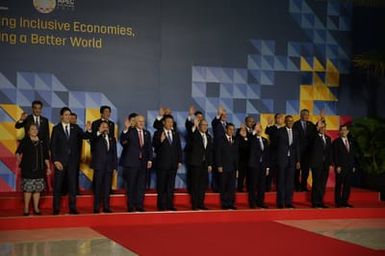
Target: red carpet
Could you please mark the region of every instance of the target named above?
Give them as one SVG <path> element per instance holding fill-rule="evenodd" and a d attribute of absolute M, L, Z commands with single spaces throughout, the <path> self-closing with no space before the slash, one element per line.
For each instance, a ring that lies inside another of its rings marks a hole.
<path fill-rule="evenodd" d="M 343 255 L 358 256 L 385 255 L 385 251 L 377 251 L 369 249 L 356 245 L 344 242 L 273 222 L 260 222 L 236 223 L 232 222 L 230 223 L 211 223 L 144 226 L 107 226 L 93 228 L 97 231 L 140 255 L 253 255 L 303 255 L 322 256 L 326 255 L 330 256 L 334 255 L 343 256 Z"/>

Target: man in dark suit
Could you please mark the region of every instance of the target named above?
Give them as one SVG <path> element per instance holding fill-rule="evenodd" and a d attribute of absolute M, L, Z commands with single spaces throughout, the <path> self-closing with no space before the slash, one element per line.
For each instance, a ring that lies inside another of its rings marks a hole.
<path fill-rule="evenodd" d="M 227 113 L 223 106 L 220 106 L 218 109 L 217 115 L 212 121 L 212 129 L 214 138 L 213 140 L 214 152 L 217 149 L 219 144 L 223 139 L 225 137 L 227 121 Z M 214 193 L 219 191 L 219 184 L 218 165 L 216 157 L 216 154 L 214 154 L 214 167 L 212 171 L 211 187 Z"/>
<path fill-rule="evenodd" d="M 293 197 L 294 185 L 294 176 L 295 170 L 300 168 L 300 157 L 299 140 L 299 136 L 296 131 L 293 127 L 293 118 L 290 114 L 285 117 L 285 127 L 280 128 L 277 133 L 277 160 L 278 166 L 277 187 L 278 185 L 277 194 L 277 208 L 283 208 L 285 207 L 290 208 L 294 208 L 292 201 Z"/>
<path fill-rule="evenodd" d="M 153 152 L 151 142 L 151 135 L 149 131 L 145 129 L 145 120 L 143 115 L 139 115 L 135 117 L 135 127 L 131 127 L 131 124 L 128 119 L 125 122 L 125 127 L 120 136 L 120 142 L 123 147 L 119 164 L 124 168 L 123 173 L 126 182 L 127 196 L 127 208 L 129 212 L 137 211 L 142 212 L 144 211 L 143 205 L 146 180 L 146 171 L 152 167 Z"/>
<path fill-rule="evenodd" d="M 31 125 L 29 124 L 34 124 L 37 126 L 38 130 L 38 137 L 42 140 L 43 140 L 47 147 L 48 149 L 49 145 L 49 122 L 47 118 L 42 116 L 42 112 L 43 104 L 41 101 L 36 100 L 32 102 L 32 114 L 28 115 L 24 112 L 22 113 L 21 117 L 15 124 L 15 128 L 17 129 L 24 128 L 25 132 L 25 134 L 27 134 L 27 130 L 26 129 Z"/>
<path fill-rule="evenodd" d="M 76 182 L 77 185 L 76 186 L 77 195 L 81 194 L 80 193 L 79 179 L 80 173 L 80 164 L 82 155 L 82 151 L 83 141 L 81 140 L 79 140 L 79 146 L 78 144 L 80 154 L 79 155 L 77 171 L 76 178 L 77 179 Z M 70 119 L 70 123 L 76 125 L 77 125 L 77 114 L 73 112 L 71 112 Z M 77 127 L 81 130 L 81 129 L 78 125 Z M 65 191 L 65 188 L 64 189 Z"/>
<path fill-rule="evenodd" d="M 300 151 L 301 157 L 301 170 L 296 170 L 295 179 L 295 187 L 296 191 L 308 191 L 307 185 L 307 181 L 309 174 L 309 167 L 310 155 L 309 153 L 312 147 L 314 137 L 317 133 L 316 127 L 310 120 L 309 122 L 310 117 L 309 110 L 303 108 L 300 113 L 300 119 L 294 123 L 293 127 L 297 132 L 299 136 Z"/>
<path fill-rule="evenodd" d="M 268 125 L 265 130 L 265 133 L 269 136 L 270 146 L 270 151 L 271 167 L 268 175 L 266 178 L 266 191 L 271 191 L 273 186 L 273 182 L 276 186 L 277 182 L 277 175 L 278 171 L 277 160 L 277 133 L 280 128 L 284 125 L 284 115 L 281 113 L 276 113 L 274 117 L 274 122 L 273 119 L 268 120 Z"/>
<path fill-rule="evenodd" d="M 159 211 L 169 210 L 176 211 L 173 200 L 174 194 L 175 181 L 177 170 L 182 164 L 182 154 L 181 143 L 179 133 L 173 130 L 173 118 L 170 114 L 163 117 L 163 130 L 157 130 L 153 137 L 153 145 L 156 155 L 156 159 L 155 163 L 157 176 L 157 191 L 158 195 L 157 200 L 157 206 Z"/>
<path fill-rule="evenodd" d="M 328 208 L 324 203 L 323 199 L 329 174 L 329 169 L 331 168 L 332 160 L 332 149 L 331 138 L 325 134 L 326 130 L 326 123 L 323 121 L 318 121 L 317 126 L 318 133 L 314 138 L 312 147 L 310 153 L 310 166 L 312 173 L 312 186 L 311 199 L 313 208 Z"/>
<path fill-rule="evenodd" d="M 103 201 L 103 212 L 107 213 L 111 213 L 110 202 L 110 192 L 112 181 L 112 177 L 113 173 L 117 171 L 117 152 L 116 141 L 115 137 L 109 135 L 109 125 L 107 121 L 101 121 L 97 134 L 97 138 L 93 138 L 94 151 L 93 149 L 92 156 L 91 167 L 94 171 L 93 177 L 94 187 L 94 213 L 100 213 L 100 204 L 101 198 Z"/>
<path fill-rule="evenodd" d="M 236 173 L 238 170 L 238 143 L 235 139 L 234 135 L 235 129 L 234 125 L 229 122 L 226 126 L 226 132 L 224 137 L 219 141 L 215 152 L 218 170 L 219 176 L 220 197 L 221 201 L 221 205 L 222 209 L 236 209 L 235 204 L 235 189 Z"/>
<path fill-rule="evenodd" d="M 247 116 L 245 119 L 245 125 L 242 124 L 241 127 L 237 130 L 236 135 L 236 140 L 238 141 L 239 145 L 239 165 L 237 179 L 237 188 L 238 192 L 243 192 L 243 190 L 247 174 L 248 168 L 249 155 L 250 151 L 248 138 L 252 133 L 255 125 L 255 119 L 251 116 Z"/>
<path fill-rule="evenodd" d="M 353 206 L 348 203 L 350 194 L 351 184 L 351 178 L 352 174 L 356 171 L 355 166 L 356 166 L 355 159 L 355 149 L 348 136 L 349 130 L 347 125 L 342 125 L 340 128 L 340 137 L 336 139 L 333 143 L 333 154 L 335 171 L 336 175 L 335 194 L 335 201 L 336 207 L 347 207 L 349 208 Z"/>
<path fill-rule="evenodd" d="M 188 144 L 189 147 L 188 151 L 189 155 L 188 159 L 191 170 L 191 194 L 192 210 L 196 210 L 199 209 L 204 210 L 208 210 L 204 203 L 205 194 L 208 184 L 208 172 L 211 172 L 212 168 L 213 160 L 213 144 L 212 139 L 208 131 L 208 124 L 206 120 L 200 120 L 195 119 L 194 124 L 193 133 Z"/>
<path fill-rule="evenodd" d="M 185 164 L 186 170 L 186 184 L 187 190 L 190 194 L 191 192 L 191 169 L 189 165 L 189 161 L 188 156 L 189 158 L 190 154 L 188 151 L 190 148 L 188 144 L 189 144 L 194 133 L 193 130 L 195 124 L 194 123 L 196 119 L 199 122 L 204 119 L 203 114 L 201 111 L 196 111 L 195 107 L 194 106 L 190 106 L 189 110 L 189 114 L 185 121 L 186 135 L 186 145 L 184 150 L 185 152 L 185 160 L 186 166 Z"/>
<path fill-rule="evenodd" d="M 166 107 L 160 107 L 158 116 L 156 118 L 154 121 L 153 126 L 156 130 L 161 130 L 163 127 L 163 117 L 166 115 L 171 115 L 172 117 L 172 112 L 170 108 Z M 175 120 L 174 121 L 173 128 L 176 132 L 177 128 L 177 124 Z"/>
<path fill-rule="evenodd" d="M 51 159 L 55 166 L 54 181 L 54 189 L 53 196 L 54 194 L 53 207 L 53 214 L 56 215 L 60 213 L 60 202 L 63 183 L 66 181 L 69 197 L 69 208 L 70 214 L 78 214 L 76 206 L 76 177 L 79 158 L 79 141 L 83 139 L 89 139 L 91 136 L 91 125 L 88 121 L 86 128 L 88 132 L 84 132 L 76 125 L 69 123 L 71 111 L 68 107 L 63 107 L 60 112 L 61 122 L 54 126 L 52 132 L 50 150 L 51 148 Z"/>
<path fill-rule="evenodd" d="M 108 123 L 109 129 L 109 136 L 114 137 L 115 137 L 115 124 L 114 122 L 110 120 L 111 112 L 111 107 L 106 105 L 104 105 L 100 107 L 100 110 L 101 118 L 96 120 L 92 122 L 92 132 L 94 137 L 98 136 L 97 135 L 98 130 L 102 121 L 106 121 Z"/>
<path fill-rule="evenodd" d="M 260 124 L 256 124 L 253 134 L 249 136 L 250 144 L 250 154 L 248 163 L 249 169 L 247 180 L 248 182 L 249 207 L 253 209 L 257 206 L 261 208 L 268 208 L 264 201 L 266 188 L 266 177 L 269 173 L 270 167 L 270 153 L 269 144 L 266 138 L 261 136 L 262 132 L 262 128 Z M 257 193 L 255 192 L 257 187 Z"/>

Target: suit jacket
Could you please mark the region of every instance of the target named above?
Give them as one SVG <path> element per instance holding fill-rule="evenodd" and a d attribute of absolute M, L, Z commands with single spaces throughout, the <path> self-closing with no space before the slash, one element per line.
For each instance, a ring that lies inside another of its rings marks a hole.
<path fill-rule="evenodd" d="M 345 145 L 341 137 L 338 138 L 333 141 L 333 159 L 335 167 L 347 168 L 348 169 L 355 167 L 356 163 L 355 158 L 355 149 L 350 139 L 349 141 L 349 145 L 350 149 L 348 152 Z"/>
<path fill-rule="evenodd" d="M 39 139 L 41 139 L 45 143 L 48 148 L 49 144 L 49 122 L 47 118 L 42 116 L 40 116 L 40 124 L 38 134 Z M 27 116 L 27 117 L 24 121 L 20 122 L 19 121 L 15 123 L 15 128 L 17 129 L 24 128 L 25 130 L 25 135 L 27 135 L 27 130 L 26 130 L 30 125 L 34 123 L 34 118 L 32 114 L 30 115 Z"/>
<path fill-rule="evenodd" d="M 152 144 L 154 148 L 156 155 L 156 168 L 165 170 L 174 169 L 178 169 L 178 163 L 182 163 L 182 151 L 180 137 L 178 132 L 172 131 L 172 141 L 171 145 L 167 138 L 161 143 L 161 135 L 164 130 L 157 130 L 154 134 Z"/>
<path fill-rule="evenodd" d="M 212 127 L 214 139 L 214 144 L 215 144 L 225 136 L 225 127 L 220 120 L 216 117 L 214 117 L 214 119 L 212 121 Z M 227 125 L 227 122 L 226 123 Z"/>
<path fill-rule="evenodd" d="M 50 150 L 51 148 L 51 158 L 53 162 L 57 161 L 61 162 L 63 166 L 66 166 L 70 163 L 75 165 L 76 167 L 79 163 L 79 155 L 81 154 L 79 144 L 83 139 L 90 139 L 92 135 L 88 133 L 81 130 L 79 126 L 75 124 L 70 124 L 70 135 L 68 139 L 61 123 L 59 123 L 54 126 L 52 132 Z"/>
<path fill-rule="evenodd" d="M 313 140 L 317 134 L 317 130 L 315 125 L 311 122 L 310 121 L 306 121 L 306 129 L 304 130 L 301 123 L 301 120 L 299 120 L 294 123 L 293 127 L 297 132 L 299 136 L 299 142 L 301 154 L 305 153 L 310 151 L 312 146 Z"/>
<path fill-rule="evenodd" d="M 277 143 L 278 138 L 277 134 L 279 129 L 276 125 L 274 125 L 266 127 L 265 132 L 269 137 L 270 143 L 270 153 L 271 161 L 274 162 L 277 160 L 277 151 L 278 141 Z"/>
<path fill-rule="evenodd" d="M 118 167 L 116 138 L 108 136 L 109 142 L 109 148 L 106 141 L 102 134 L 93 139 L 93 141 L 94 149 L 92 153 L 92 158 L 91 165 L 90 167 L 97 171 L 100 170 L 106 170 L 107 172 L 111 172 Z"/>
<path fill-rule="evenodd" d="M 265 171 L 266 168 L 270 168 L 270 150 L 268 141 L 266 138 L 262 137 L 262 139 L 264 147 L 263 152 L 262 150 L 259 139 L 254 135 L 250 136 L 249 135 L 250 147 L 250 155 L 248 163 L 249 167 L 255 168 L 259 168 L 260 163 L 262 163 L 262 167 Z"/>
<path fill-rule="evenodd" d="M 242 167 L 247 168 L 250 154 L 250 135 L 249 135 L 245 138 L 240 135 L 237 131 L 236 140 L 238 142 L 238 146 L 239 152 L 238 151 L 239 160 L 239 164 L 240 168 Z"/>
<path fill-rule="evenodd" d="M 278 166 L 285 166 L 285 165 L 287 161 L 289 151 L 290 153 L 290 158 L 292 162 L 292 164 L 294 164 L 299 161 L 300 161 L 300 153 L 299 136 L 295 129 L 292 129 L 293 137 L 293 141 L 291 145 L 289 145 L 289 140 L 288 133 L 286 127 L 283 127 L 278 129 L 277 136 L 277 162 Z"/>
<path fill-rule="evenodd" d="M 129 128 L 125 134 L 122 130 L 120 137 L 120 142 L 123 147 L 120 160 L 119 165 L 123 167 L 141 167 L 143 162 L 152 161 L 153 156 L 153 152 L 151 142 L 151 135 L 149 131 L 143 128 L 143 139 L 144 137 L 143 147 L 140 146 L 138 130 L 135 128 Z"/>
<path fill-rule="evenodd" d="M 216 166 L 218 167 L 222 167 L 224 172 L 230 172 L 238 170 L 239 158 L 238 153 L 239 155 L 238 149 L 239 151 L 239 143 L 233 136 L 232 141 L 234 142 L 230 143 L 227 139 L 227 137 L 221 137 L 223 138 L 219 141 L 217 146 L 215 150 L 216 158 Z"/>
<path fill-rule="evenodd" d="M 188 163 L 192 166 L 197 166 L 197 167 L 201 166 L 205 162 L 208 166 L 212 166 L 213 164 L 213 142 L 212 138 L 210 134 L 206 133 L 207 141 L 207 145 L 205 149 L 204 147 L 203 140 L 202 136 L 198 130 L 199 129 L 195 130 L 188 144 L 189 145 L 188 154 L 189 154 L 188 159 Z"/>
<path fill-rule="evenodd" d="M 100 124 L 102 120 L 101 118 L 92 122 L 92 136 L 96 138 L 97 137 L 97 133 L 99 129 Z M 108 119 L 109 131 L 109 136 L 115 137 L 115 123 L 113 121 L 109 120 Z"/>
<path fill-rule="evenodd" d="M 330 166 L 332 163 L 332 146 L 331 139 L 329 136 L 325 135 L 326 145 L 324 142 L 321 136 L 317 134 L 314 139 L 312 148 L 310 152 L 310 167 L 313 168 L 321 168 L 324 166 Z"/>

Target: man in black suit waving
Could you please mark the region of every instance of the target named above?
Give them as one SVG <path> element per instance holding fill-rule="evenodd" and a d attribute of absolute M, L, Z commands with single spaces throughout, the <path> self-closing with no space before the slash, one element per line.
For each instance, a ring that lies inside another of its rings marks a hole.
<path fill-rule="evenodd" d="M 259 123 L 255 125 L 255 128 L 251 136 L 249 136 L 250 144 L 250 152 L 248 164 L 249 167 L 247 180 L 248 182 L 249 206 L 251 208 L 256 208 L 256 206 L 263 208 L 268 208 L 264 201 L 264 199 L 266 188 L 266 178 L 269 173 L 270 167 L 270 153 L 269 144 L 266 138 L 261 136 L 262 132 L 262 128 Z M 257 187 L 257 193 L 255 192 Z"/>
<path fill-rule="evenodd" d="M 32 114 L 28 115 L 24 112 L 22 114 L 20 120 L 18 120 L 15 124 L 15 128 L 17 129 L 24 128 L 25 130 L 25 134 L 27 134 L 27 130 L 26 129 L 31 125 L 29 124 L 34 124 L 37 126 L 38 130 L 38 136 L 46 145 L 48 149 L 49 145 L 49 122 L 47 118 L 42 116 L 41 113 L 42 113 L 43 103 L 40 101 L 36 100 L 32 102 Z"/>
<path fill-rule="evenodd" d="M 94 148 L 92 155 L 91 167 L 94 171 L 93 177 L 94 187 L 94 213 L 100 213 L 100 202 L 102 197 L 103 203 L 103 212 L 107 213 L 111 213 L 110 204 L 110 192 L 112 181 L 112 177 L 113 173 L 117 171 L 117 152 L 116 141 L 115 137 L 109 135 L 109 125 L 107 121 L 101 121 L 99 127 L 97 134 L 97 137 L 93 138 L 93 142 Z"/>
<path fill-rule="evenodd" d="M 300 157 L 299 140 L 299 136 L 296 131 L 293 127 L 293 118 L 290 114 L 285 117 L 285 127 L 280 128 L 277 133 L 277 162 L 278 166 L 277 187 L 278 185 L 277 194 L 277 208 L 283 208 L 285 207 L 290 208 L 294 208 L 292 201 L 294 189 L 294 176 L 295 170 L 300 168 Z"/>
<path fill-rule="evenodd" d="M 137 211 L 142 212 L 144 211 L 143 205 L 146 180 L 146 170 L 152 168 L 152 163 L 153 153 L 151 141 L 151 136 L 149 131 L 145 129 L 145 121 L 144 116 L 138 114 L 135 118 L 135 127 L 131 127 L 131 122 L 127 119 L 125 122 L 125 128 L 121 133 L 120 138 L 120 142 L 123 147 L 119 164 L 124 168 L 123 173 L 126 182 L 127 196 L 127 207 L 129 212 Z"/>
<path fill-rule="evenodd" d="M 179 133 L 173 130 L 173 118 L 170 114 L 163 117 L 163 129 L 156 131 L 153 137 L 153 145 L 156 155 L 156 159 L 155 163 L 157 176 L 157 191 L 158 195 L 157 202 L 158 210 L 162 211 L 167 210 L 176 211 L 176 209 L 173 202 L 175 181 L 177 170 L 181 165 L 182 161 L 182 154 L 181 143 Z"/>
<path fill-rule="evenodd" d="M 87 122 L 86 128 L 88 132 L 84 132 L 75 124 L 70 124 L 70 118 L 71 110 L 67 107 L 63 107 L 60 111 L 61 122 L 54 126 L 52 132 L 50 150 L 51 148 L 51 159 L 55 166 L 54 181 L 54 187 L 53 214 L 56 215 L 60 213 L 60 203 L 62 188 L 64 181 L 67 182 L 69 197 L 69 206 L 70 214 L 78 214 L 76 206 L 76 189 L 77 181 L 76 177 L 80 151 L 79 150 L 79 141 L 83 139 L 89 139 L 91 132 L 91 123 Z"/>
<path fill-rule="evenodd" d="M 94 137 L 96 137 L 100 126 L 100 123 L 103 121 L 107 122 L 109 127 L 109 136 L 111 137 L 115 137 L 115 124 L 114 122 L 110 120 L 111 112 L 111 107 L 106 105 L 104 105 L 100 107 L 100 110 L 101 118 L 96 120 L 92 122 L 92 132 Z"/>
<path fill-rule="evenodd" d="M 347 125 L 342 125 L 340 128 L 340 137 L 336 139 L 333 143 L 333 154 L 335 171 L 336 175 L 335 194 L 335 201 L 336 207 L 347 207 L 349 208 L 353 206 L 348 203 L 350 194 L 351 182 L 351 178 L 352 174 L 356 171 L 355 166 L 355 149 L 348 136 L 349 130 Z"/>
<path fill-rule="evenodd" d="M 325 134 L 326 130 L 326 123 L 323 121 L 318 121 L 317 126 L 318 133 L 314 138 L 312 147 L 310 153 L 310 166 L 312 173 L 312 186 L 311 199 L 313 208 L 327 208 L 323 200 L 330 169 L 332 164 L 332 149 L 331 138 Z"/>
<path fill-rule="evenodd" d="M 192 210 L 208 210 L 204 203 L 205 194 L 208 184 L 208 172 L 211 172 L 212 168 L 213 160 L 213 143 L 212 138 L 208 132 L 208 125 L 207 121 L 203 119 L 202 120 L 194 119 L 194 126 L 192 129 L 193 133 L 188 144 L 189 149 L 187 151 L 189 155 L 188 157 L 189 163 L 191 170 L 191 194 Z"/>
<path fill-rule="evenodd" d="M 220 196 L 222 209 L 236 209 L 235 204 L 235 187 L 236 173 L 238 170 L 238 143 L 235 139 L 234 135 L 235 129 L 234 125 L 229 122 L 226 126 L 226 131 L 225 135 L 218 143 L 217 147 L 215 151 L 219 177 Z"/>

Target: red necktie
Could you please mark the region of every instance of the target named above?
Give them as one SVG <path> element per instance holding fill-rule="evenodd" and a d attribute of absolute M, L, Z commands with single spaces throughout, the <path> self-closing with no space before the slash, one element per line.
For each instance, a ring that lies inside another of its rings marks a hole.
<path fill-rule="evenodd" d="M 350 147 L 347 139 L 345 139 L 344 142 L 345 146 L 347 151 L 350 152 Z"/>
<path fill-rule="evenodd" d="M 139 132 L 139 141 L 140 147 L 143 147 L 144 142 L 143 144 L 142 130 L 137 131 Z"/>

